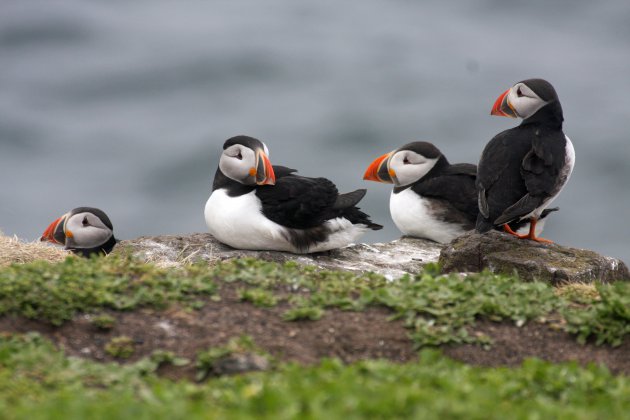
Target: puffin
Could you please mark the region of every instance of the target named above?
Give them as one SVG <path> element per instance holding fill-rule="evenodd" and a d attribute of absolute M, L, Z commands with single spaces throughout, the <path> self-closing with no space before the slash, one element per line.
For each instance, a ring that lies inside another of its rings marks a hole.
<path fill-rule="evenodd" d="M 347 246 L 368 230 L 380 230 L 382 226 L 374 223 L 356 205 L 364 196 L 367 190 L 361 189 L 341 195 L 333 182 L 323 177 L 313 178 L 298 175 L 296 170 L 281 166 L 271 166 L 267 145 L 254 137 L 239 135 L 225 141 L 213 182 L 212 191 L 204 210 L 205 221 L 210 233 L 219 241 L 237 249 L 284 251 L 299 254 L 320 252 Z"/>
<path fill-rule="evenodd" d="M 537 227 L 544 211 L 559 194 L 571 176 L 575 161 L 575 152 L 572 142 L 563 132 L 563 111 L 556 91 L 550 83 L 542 79 L 527 79 L 513 85 L 497 98 L 491 110 L 491 115 L 523 119 L 521 124 L 498 134 L 486 145 L 479 160 L 476 184 L 477 188 L 479 213 L 476 223 L 476 231 L 483 233 L 497 227 L 516 237 L 546 243 L 551 241 L 538 236 Z M 529 231 L 525 234 L 516 233 L 509 225 L 515 222 L 529 221 Z"/>
<path fill-rule="evenodd" d="M 65 249 L 82 256 L 87 257 L 94 255 L 102 255 L 109 254 L 117 243 L 116 239 L 113 232 L 113 226 L 108 216 L 101 209 L 90 207 L 78 207 L 63 215 L 50 224 L 41 237 L 40 241 L 45 242 L 49 242 L 60 245 L 64 245 Z"/>
<path fill-rule="evenodd" d="M 377 158 L 368 167 L 362 179 L 366 180 L 394 184 L 390 199 L 390 213 L 395 225 L 404 235 L 422 238 L 445 244 L 465 232 L 474 229 L 479 214 L 476 184 L 477 166 L 469 163 L 450 164 L 444 154 L 433 143 L 417 141 L 409 143 Z M 528 228 L 528 221 L 511 222 L 511 227 L 517 232 Z M 555 209 L 547 209 L 541 217 L 545 217 Z M 544 226 L 540 223 L 538 229 Z"/>
<path fill-rule="evenodd" d="M 451 164 L 433 143 L 419 141 L 409 143 L 377 158 L 371 163 L 365 172 L 363 180 L 394 184 L 390 199 L 390 213 L 395 225 L 405 235 L 427 239 L 441 243 L 446 243 L 467 231 L 474 229 L 478 211 L 475 184 L 476 166 L 468 163 Z"/>

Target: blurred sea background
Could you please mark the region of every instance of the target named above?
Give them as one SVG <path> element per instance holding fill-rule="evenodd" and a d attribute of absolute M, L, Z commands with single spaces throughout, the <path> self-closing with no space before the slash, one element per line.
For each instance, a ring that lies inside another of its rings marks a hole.
<path fill-rule="evenodd" d="M 257 1 L 167 1 L 3 0 L 0 9 L 0 231 L 28 240 L 36 240 L 50 222 L 70 209 L 84 205 L 102 208 L 112 218 L 117 238 L 206 231 L 203 213 L 223 141 L 236 134 L 250 134 L 268 143 L 272 163 L 297 168 L 303 175 L 329 177 L 342 191 L 369 188 L 361 207 L 386 228 L 363 237 L 365 242 L 387 241 L 400 236 L 388 213 L 389 185 L 364 182 L 361 175 L 374 158 L 412 140 L 434 142 L 451 161 L 476 163 L 484 146 L 495 134 L 517 124 L 516 120 L 489 116 L 494 99 L 515 82 L 532 77 L 544 77 L 556 87 L 565 113 L 564 129 L 576 148 L 576 165 L 571 180 L 554 204 L 562 209 L 548 220 L 544 236 L 566 246 L 588 248 L 630 262 L 630 227 L 625 223 L 630 207 L 630 4 L 627 0 L 510 2 L 479 0 L 463 2 L 362 0 L 302 2 L 287 0 Z"/>

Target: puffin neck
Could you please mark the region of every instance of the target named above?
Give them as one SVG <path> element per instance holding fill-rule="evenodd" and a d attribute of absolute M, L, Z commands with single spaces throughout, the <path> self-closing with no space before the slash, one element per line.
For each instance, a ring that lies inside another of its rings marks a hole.
<path fill-rule="evenodd" d="M 254 190 L 257 186 L 252 186 L 244 185 L 224 175 L 218 167 L 214 179 L 213 184 L 212 191 L 219 189 L 227 189 L 230 196 L 237 196 L 245 194 L 250 192 Z"/>
<path fill-rule="evenodd" d="M 563 121 L 564 120 L 562 108 L 558 100 L 554 100 L 543 107 L 530 117 L 522 121 L 521 126 L 532 124 L 537 124 L 546 126 L 557 129 L 562 129 Z"/>

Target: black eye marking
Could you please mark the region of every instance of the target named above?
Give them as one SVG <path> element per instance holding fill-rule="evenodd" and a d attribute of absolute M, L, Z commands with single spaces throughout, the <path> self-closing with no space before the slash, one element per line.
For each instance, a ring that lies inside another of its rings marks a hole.
<path fill-rule="evenodd" d="M 404 157 L 403 163 L 405 164 L 409 164 L 410 162 L 407 157 Z"/>
<path fill-rule="evenodd" d="M 235 156 L 238 160 L 242 160 L 242 155 L 240 151 L 239 151 L 237 155 Z"/>
<path fill-rule="evenodd" d="M 84 226 L 84 227 L 89 225 L 88 219 L 85 215 L 82 221 L 82 226 Z"/>
<path fill-rule="evenodd" d="M 522 97 L 523 95 L 523 94 L 520 87 L 517 90 L 517 95 L 518 97 Z"/>

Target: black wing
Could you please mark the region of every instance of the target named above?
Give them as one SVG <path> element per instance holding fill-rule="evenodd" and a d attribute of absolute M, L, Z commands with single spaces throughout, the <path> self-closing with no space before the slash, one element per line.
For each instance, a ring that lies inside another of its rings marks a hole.
<path fill-rule="evenodd" d="M 333 217 L 332 212 L 338 193 L 336 186 L 329 180 L 325 178 L 310 178 L 292 174 L 276 178 L 276 185 L 256 187 L 256 194 L 262 202 L 263 214 L 272 221 L 287 227 L 301 229 L 312 228 Z"/>
<path fill-rule="evenodd" d="M 565 151 L 566 141 L 564 135 L 561 131 L 555 130 L 548 132 L 542 129 L 537 129 L 534 133 L 530 149 L 523 159 L 520 168 L 520 173 L 527 193 L 515 203 L 509 207 L 495 220 L 494 224 L 499 225 L 527 215 L 539 207 L 550 197 L 556 194 L 559 176 L 565 162 Z"/>
<path fill-rule="evenodd" d="M 477 221 L 477 231 L 484 232 L 491 229 L 495 223 L 495 220 L 503 214 L 504 210 L 511 206 L 527 194 L 525 183 L 520 172 L 521 164 L 525 156 L 531 149 L 533 132 L 522 125 L 498 134 L 487 144 L 482 153 L 477 170 L 476 188 L 477 186 L 479 215 Z"/>
<path fill-rule="evenodd" d="M 368 215 L 360 211 L 355 205 L 364 197 L 366 190 L 362 189 L 339 195 L 337 188 L 333 182 L 325 178 L 314 178 L 304 177 L 291 173 L 295 170 L 291 170 L 280 177 L 276 174 L 276 184 L 272 186 L 262 186 L 256 188 L 256 194 L 261 201 L 263 214 L 269 219 L 281 225 L 295 229 L 307 229 L 321 226 L 325 221 L 342 216 L 354 224 L 364 224 L 369 228 L 375 230 L 382 229 L 381 225 L 372 223 Z"/>
<path fill-rule="evenodd" d="M 425 197 L 429 197 L 443 200 L 464 215 L 467 220 L 474 224 L 478 214 L 477 201 L 477 193 L 475 185 L 476 170 L 476 166 L 472 164 L 456 164 L 451 166 L 439 176 L 433 177 L 415 184 L 411 187 L 415 192 Z"/>

